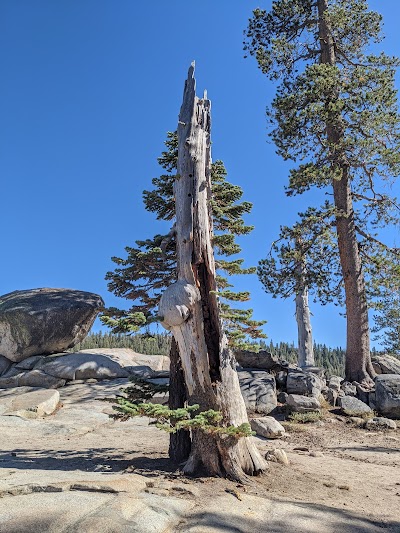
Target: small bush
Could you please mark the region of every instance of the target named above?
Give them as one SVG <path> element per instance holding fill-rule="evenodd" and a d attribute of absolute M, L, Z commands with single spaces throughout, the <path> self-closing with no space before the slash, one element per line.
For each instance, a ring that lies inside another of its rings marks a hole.
<path fill-rule="evenodd" d="M 312 412 L 308 412 L 304 413 L 294 412 L 290 414 L 288 418 L 290 422 L 301 424 L 310 423 L 315 422 L 322 419 L 324 415 L 320 412 L 314 411 Z"/>

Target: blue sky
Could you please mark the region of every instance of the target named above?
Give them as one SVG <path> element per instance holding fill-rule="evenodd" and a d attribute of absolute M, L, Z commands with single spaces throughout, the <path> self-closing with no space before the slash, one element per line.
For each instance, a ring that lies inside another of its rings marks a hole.
<path fill-rule="evenodd" d="M 258 71 L 254 59 L 243 59 L 242 35 L 252 11 L 259 3 L 251 0 L 204 0 L 200 3 L 181 0 L 155 0 L 151 2 L 127 0 L 0 0 L 0 65 L 2 81 L 0 85 L 0 171 L 2 194 L 0 214 L 1 232 L 0 294 L 35 287 L 69 287 L 100 293 L 107 304 L 124 307 L 126 303 L 108 292 L 104 276 L 113 266 L 110 257 L 124 255 L 124 247 L 168 228 L 143 209 L 141 193 L 160 172 L 157 162 L 167 130 L 175 129 L 188 65 L 195 59 L 198 94 L 206 88 L 213 107 L 213 158 L 224 160 L 230 181 L 243 186 L 245 198 L 255 204 L 247 222 L 257 227 L 252 235 L 241 240 L 247 265 L 255 264 L 266 254 L 281 225 L 293 223 L 297 214 L 314 197 L 287 199 L 284 192 L 289 167 L 275 155 L 274 146 L 268 143 L 265 108 L 273 96 L 275 87 Z M 255 276 L 247 276 L 237 287 L 251 290 L 255 318 L 268 320 L 265 331 L 273 341 L 295 341 L 297 336 L 293 300 L 275 300 L 266 294 Z M 345 345 L 345 322 L 335 306 L 322 308 L 312 304 L 314 339 L 332 346 Z M 383 14 L 386 39 L 381 46 L 386 52 L 399 55 L 398 26 L 400 3 L 396 0 L 374 1 L 369 4 Z M 260 7 L 270 8 L 271 1 L 264 0 Z"/>

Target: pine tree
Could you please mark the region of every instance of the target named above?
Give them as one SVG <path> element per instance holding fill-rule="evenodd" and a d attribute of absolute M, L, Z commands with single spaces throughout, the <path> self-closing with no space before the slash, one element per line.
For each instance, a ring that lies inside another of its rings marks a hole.
<path fill-rule="evenodd" d="M 374 317 L 374 326 L 371 331 L 376 334 L 375 340 L 379 340 L 384 350 L 392 355 L 400 356 L 400 264 L 400 260 L 395 262 L 389 261 L 384 261 L 385 258 L 380 257 L 379 267 L 374 279 L 380 279 L 378 290 L 379 296 L 375 308 L 377 313 Z"/>
<path fill-rule="evenodd" d="M 386 185 L 400 174 L 400 148 L 399 119 L 394 81 L 395 71 L 400 61 L 381 53 L 377 56 L 368 50 L 369 43 L 380 41 L 381 16 L 369 10 L 366 0 L 275 0 L 269 13 L 260 9 L 254 11 L 247 30 L 245 49 L 256 58 L 260 69 L 274 81 L 281 80 L 276 96 L 268 113 L 271 123 L 275 125 L 271 135 L 277 147 L 277 153 L 285 159 L 299 163 L 290 173 L 287 195 L 301 194 L 316 186 L 331 195 L 333 211 L 329 224 L 334 224 L 344 285 L 347 325 L 346 376 L 348 380 L 370 385 L 375 374 L 371 363 L 365 262 L 374 263 L 382 253 L 394 258 L 398 251 L 379 240 L 379 228 L 398 222 L 398 204 L 387 192 Z"/>
<path fill-rule="evenodd" d="M 220 273 L 218 277 L 218 295 L 221 300 L 222 318 L 226 333 L 232 347 L 248 349 L 252 347 L 250 340 L 265 337 L 260 327 L 266 322 L 253 320 L 252 309 L 243 309 L 232 306 L 231 302 L 243 302 L 249 300 L 250 296 L 249 292 L 234 292 L 226 276 L 241 274 L 254 274 L 256 267 L 243 268 L 244 259 L 236 258 L 229 260 L 223 258 L 239 254 L 241 249 L 235 240 L 236 236 L 245 235 L 251 232 L 254 227 L 245 224 L 243 216 L 251 211 L 252 203 L 241 200 L 243 193 L 242 188 L 228 182 L 223 161 L 212 162 L 211 173 L 213 196 L 211 202 L 214 230 L 213 242 L 217 253 L 216 266 Z M 157 321 L 157 307 L 162 291 L 176 279 L 176 250 L 174 227 L 168 235 L 157 235 L 152 239 L 136 242 L 136 247 L 126 247 L 127 258 L 112 257 L 112 260 L 119 266 L 113 271 L 107 273 L 108 289 L 116 295 L 134 302 L 128 311 L 108 307 L 102 317 L 102 322 L 111 327 L 114 333 L 130 333 Z M 173 187 L 175 179 L 178 154 L 178 141 L 176 132 L 167 132 L 166 149 L 158 160 L 165 173 L 151 181 L 155 189 L 143 193 L 145 208 L 156 215 L 158 220 L 171 221 L 175 216 L 175 207 Z"/>

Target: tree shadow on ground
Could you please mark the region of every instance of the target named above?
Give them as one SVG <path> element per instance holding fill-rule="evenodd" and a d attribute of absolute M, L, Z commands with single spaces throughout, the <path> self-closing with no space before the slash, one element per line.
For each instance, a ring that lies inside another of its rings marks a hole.
<path fill-rule="evenodd" d="M 245 502 L 238 502 L 235 506 L 243 504 L 243 515 L 240 516 L 237 511 L 230 514 L 227 510 L 215 512 L 189 511 L 183 515 L 177 517 L 177 523 L 172 530 L 177 533 L 190 531 L 205 533 L 400 533 L 400 522 L 394 521 L 385 522 L 377 520 L 371 520 L 355 513 L 322 505 L 299 503 L 283 500 L 265 501 L 265 508 L 260 515 L 259 509 L 249 509 Z M 51 516 L 37 518 L 23 517 L 16 516 L 0 523 L 0 533 L 44 533 L 55 531 L 54 526 L 57 520 L 57 515 L 63 512 L 62 492 L 60 494 L 60 505 L 57 512 Z M 126 520 L 121 514 L 120 519 L 116 519 L 104 529 L 104 518 L 100 511 L 98 516 L 91 511 L 91 527 L 98 527 L 98 531 L 109 533 L 131 533 L 135 531 L 147 531 L 146 524 L 137 523 L 136 516 Z M 61 530 L 71 533 L 81 533 L 80 519 L 75 522 L 70 522 L 66 528 Z M 163 498 L 158 498 L 158 512 L 162 512 L 162 504 Z M 259 518 L 249 516 L 253 512 L 258 514 Z M 156 533 L 158 529 L 151 529 Z M 26 497 L 21 495 L 18 499 Z"/>
<path fill-rule="evenodd" d="M 390 521 L 372 520 L 355 513 L 322 505 L 281 500 L 274 500 L 272 512 L 263 519 L 256 519 L 248 517 L 215 512 L 199 512 L 191 514 L 175 531 L 179 532 L 190 531 L 193 527 L 195 532 L 208 533 L 216 532 L 237 533 L 384 533 L 400 533 L 400 521 Z M 285 511 L 279 510 L 279 506 L 285 506 Z M 244 505 L 245 514 L 250 514 Z"/>
<path fill-rule="evenodd" d="M 108 472 L 113 473 L 127 470 L 149 476 L 156 476 L 163 473 L 170 473 L 176 470 L 176 465 L 167 457 L 160 457 L 160 452 L 148 452 L 147 456 L 135 456 L 133 451 L 130 457 L 124 449 L 104 448 L 93 448 L 81 451 L 44 449 L 37 450 L 31 449 L 14 449 L 0 453 L 0 470 L 5 468 L 25 470 L 49 470 L 70 471 L 79 470 L 87 472 Z"/>

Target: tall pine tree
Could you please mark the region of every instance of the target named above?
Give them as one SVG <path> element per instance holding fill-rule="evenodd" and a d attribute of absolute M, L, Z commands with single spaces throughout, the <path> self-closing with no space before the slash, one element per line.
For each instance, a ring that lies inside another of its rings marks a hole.
<path fill-rule="evenodd" d="M 398 251 L 379 240 L 379 229 L 386 225 L 398 223 L 398 205 L 384 187 L 400 174 L 400 148 L 399 119 L 394 78 L 399 61 L 382 53 L 374 54 L 369 49 L 369 45 L 380 41 L 381 15 L 368 10 L 367 0 L 275 0 L 270 12 L 260 9 L 255 10 L 248 26 L 245 49 L 256 58 L 260 69 L 272 79 L 281 81 L 269 113 L 269 118 L 275 126 L 271 134 L 280 156 L 299 164 L 290 173 L 287 195 L 301 194 L 313 187 L 320 188 L 332 196 L 333 213 L 330 223 L 335 225 L 341 269 L 344 285 L 347 324 L 346 379 L 370 386 L 375 373 L 370 360 L 370 340 L 364 258 L 368 257 L 372 265 L 383 252 L 394 258 Z"/>
<path fill-rule="evenodd" d="M 241 187 L 229 183 L 226 178 L 227 173 L 221 160 L 212 163 L 211 173 L 213 196 L 211 203 L 214 229 L 214 248 L 217 252 L 216 267 L 220 273 L 217 278 L 223 324 L 231 347 L 248 349 L 250 340 L 266 337 L 260 327 L 266 322 L 253 320 L 252 309 L 235 308 L 232 302 L 244 302 L 250 298 L 249 292 L 234 292 L 228 279 L 228 275 L 252 274 L 256 271 L 255 267 L 243 268 L 244 259 L 236 258 L 229 260 L 225 257 L 235 256 L 242 250 L 235 240 L 236 236 L 245 235 L 251 232 L 253 227 L 245 224 L 243 216 L 251 211 L 252 203 L 241 200 L 243 193 Z M 116 295 L 134 302 L 128 310 L 113 308 L 106 309 L 102 317 L 103 323 L 111 327 L 113 333 L 130 333 L 159 320 L 157 308 L 162 291 L 176 279 L 176 250 L 174 226 L 167 235 L 157 235 L 150 239 L 136 242 L 136 247 L 126 247 L 127 258 L 112 257 L 117 266 L 115 270 L 107 273 L 108 289 Z M 171 221 L 175 216 L 174 185 L 178 154 L 178 141 L 176 132 L 169 132 L 165 143 L 166 149 L 158 160 L 160 165 L 167 172 L 152 180 L 155 189 L 142 193 L 146 210 L 155 214 L 158 220 Z"/>

